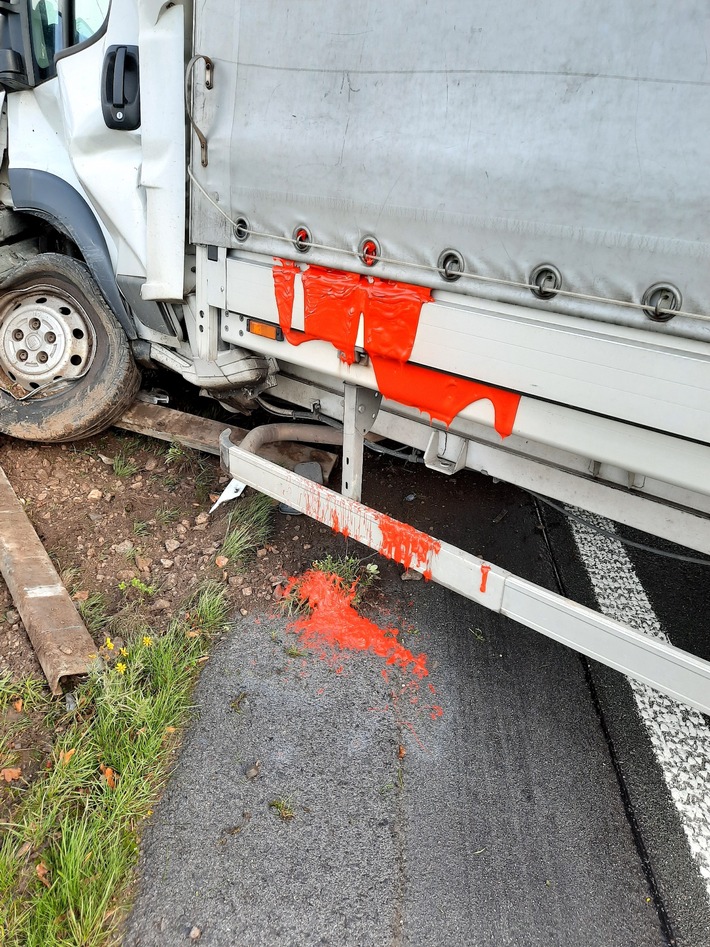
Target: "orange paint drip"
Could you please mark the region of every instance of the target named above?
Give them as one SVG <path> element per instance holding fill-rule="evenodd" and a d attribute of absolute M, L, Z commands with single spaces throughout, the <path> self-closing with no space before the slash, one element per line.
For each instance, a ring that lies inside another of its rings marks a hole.
<path fill-rule="evenodd" d="M 311 266 L 302 275 L 304 294 L 304 327 L 308 337 L 330 342 L 342 353 L 341 358 L 347 365 L 355 361 L 355 343 L 363 304 L 361 279 L 357 274 L 315 266 Z"/>
<path fill-rule="evenodd" d="M 416 336 L 422 305 L 431 300 L 431 289 L 392 281 L 370 278 L 347 272 L 314 266 L 308 267 L 302 274 L 304 293 L 304 332 L 292 329 L 295 274 L 302 271 L 291 261 L 276 259 L 280 265 L 273 268 L 274 287 L 280 326 L 287 341 L 294 345 L 313 340 L 328 341 L 340 350 L 342 360 L 351 365 L 355 358 L 355 345 L 361 312 L 364 317 L 364 346 L 371 358 L 379 390 L 387 399 L 414 407 L 449 426 L 455 417 L 468 405 L 480 400 L 489 400 L 494 407 L 494 427 L 503 438 L 512 433 L 520 399 L 518 394 L 409 362 Z"/>
<path fill-rule="evenodd" d="M 470 404 L 483 399 L 491 401 L 495 411 L 494 427 L 501 437 L 511 435 L 520 399 L 519 394 L 448 374 L 422 366 L 373 355 L 372 362 L 379 389 L 385 398 L 414 407 L 429 415 L 432 420 L 440 420 L 448 426 L 459 413 Z"/>
<path fill-rule="evenodd" d="M 306 340 L 303 333 L 297 333 L 292 330 L 295 273 L 299 272 L 299 268 L 290 261 L 277 259 L 278 266 L 274 266 L 272 271 L 273 275 L 275 297 L 279 316 L 279 324 L 285 338 L 292 344 L 297 345 Z"/>
<path fill-rule="evenodd" d="M 366 284 L 366 289 L 368 305 L 364 309 L 364 346 L 370 356 L 381 356 L 403 362 L 407 361 L 411 355 L 418 326 L 421 308 L 424 303 L 431 301 L 431 290 L 427 288 L 404 284 L 398 282 L 376 279 Z"/>
<path fill-rule="evenodd" d="M 409 568 L 413 565 L 418 568 L 425 566 L 424 575 L 427 580 L 431 578 L 431 557 L 440 551 L 441 543 L 429 535 L 384 514 L 376 514 L 378 525 L 382 534 L 382 544 L 379 551 L 384 557 L 391 559 Z"/>
<path fill-rule="evenodd" d="M 487 586 L 488 575 L 491 569 L 491 566 L 487 564 L 482 564 L 480 568 L 481 575 L 480 592 L 485 594 Z"/>
<path fill-rule="evenodd" d="M 313 649 L 327 647 L 344 651 L 367 651 L 384 659 L 387 665 L 395 665 L 421 678 L 428 675 L 426 654 L 415 655 L 397 641 L 397 629 L 381 629 L 373 622 L 358 614 L 352 604 L 356 591 L 356 584 L 347 588 L 340 577 L 336 574 L 310 570 L 299 580 L 292 580 L 291 588 L 295 589 L 300 600 L 309 605 L 311 611 L 308 616 L 297 619 L 292 626 L 298 633 L 303 644 Z"/>

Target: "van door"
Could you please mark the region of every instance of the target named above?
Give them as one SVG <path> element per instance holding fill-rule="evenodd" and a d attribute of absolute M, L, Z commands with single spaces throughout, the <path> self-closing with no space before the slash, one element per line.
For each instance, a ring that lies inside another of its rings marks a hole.
<path fill-rule="evenodd" d="M 183 289 L 185 172 L 183 87 L 185 6 L 181 2 L 166 4 L 150 0 L 24 0 L 27 44 L 24 55 L 32 67 L 32 87 L 8 95 L 10 174 L 14 197 L 13 172 L 34 171 L 43 175 L 32 179 L 51 192 L 41 196 L 46 206 L 56 202 L 56 218 L 71 233 L 71 221 L 61 220 L 71 212 L 59 194 L 66 184 L 88 203 L 104 235 L 115 275 L 140 280 L 143 298 L 182 299 Z"/>

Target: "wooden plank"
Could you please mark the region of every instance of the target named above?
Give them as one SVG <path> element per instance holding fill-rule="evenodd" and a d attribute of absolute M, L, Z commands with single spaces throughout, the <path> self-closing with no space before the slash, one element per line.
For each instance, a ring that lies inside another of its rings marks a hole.
<path fill-rule="evenodd" d="M 92 661 L 97 658 L 97 649 L 40 540 L 31 524 L 4 471 L 0 467 L 0 569 L 53 694 L 61 693 L 59 683 L 62 677 L 88 673 Z"/>
<path fill-rule="evenodd" d="M 246 429 L 161 406 L 136 401 L 114 425 L 119 428 L 155 438 L 178 443 L 191 448 L 219 456 L 219 435 L 228 427 L 233 442 L 238 445 L 248 433 Z M 297 464 L 312 461 L 319 463 L 323 471 L 324 482 L 328 481 L 337 460 L 337 454 L 292 442 L 265 445 L 262 456 L 279 465 L 293 470 Z"/>

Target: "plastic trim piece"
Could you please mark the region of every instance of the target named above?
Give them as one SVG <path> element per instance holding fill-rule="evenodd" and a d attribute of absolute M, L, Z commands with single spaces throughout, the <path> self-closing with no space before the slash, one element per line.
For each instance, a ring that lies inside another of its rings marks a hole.
<path fill-rule="evenodd" d="M 10 168 L 9 172 L 10 188 L 15 209 L 34 215 L 51 223 L 75 242 L 101 291 L 129 339 L 138 338 L 135 326 L 119 292 L 106 240 L 99 224 L 90 206 L 72 186 L 62 179 L 45 171 L 22 168 Z"/>

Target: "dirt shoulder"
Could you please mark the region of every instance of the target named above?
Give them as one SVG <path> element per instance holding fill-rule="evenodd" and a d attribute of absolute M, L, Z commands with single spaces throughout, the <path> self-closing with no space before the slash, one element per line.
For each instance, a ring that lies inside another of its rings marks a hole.
<path fill-rule="evenodd" d="M 210 516 L 208 510 L 227 482 L 216 458 L 145 437 L 115 431 L 72 445 L 34 445 L 5 438 L 0 440 L 0 462 L 101 651 L 109 628 L 116 650 L 137 623 L 148 625 L 157 636 L 165 630 L 181 604 L 207 579 L 222 584 L 231 613 L 246 616 L 270 603 L 285 574 L 308 563 L 314 533 L 327 530 L 300 517 L 272 516 L 271 537 L 245 560 L 231 559 L 225 564 L 220 555 L 228 523 L 229 503 Z M 53 738 L 26 707 L 19 711 L 10 706 L 0 717 L 0 744 L 10 751 L 12 766 L 21 765 L 23 786 L 27 786 L 46 764 Z M 44 680 L 31 645 L 4 582 L 0 578 L 0 676 L 9 674 L 16 682 L 35 677 L 41 688 Z M 12 816 L 11 787 L 0 783 L 0 804 L 4 817 Z"/>

